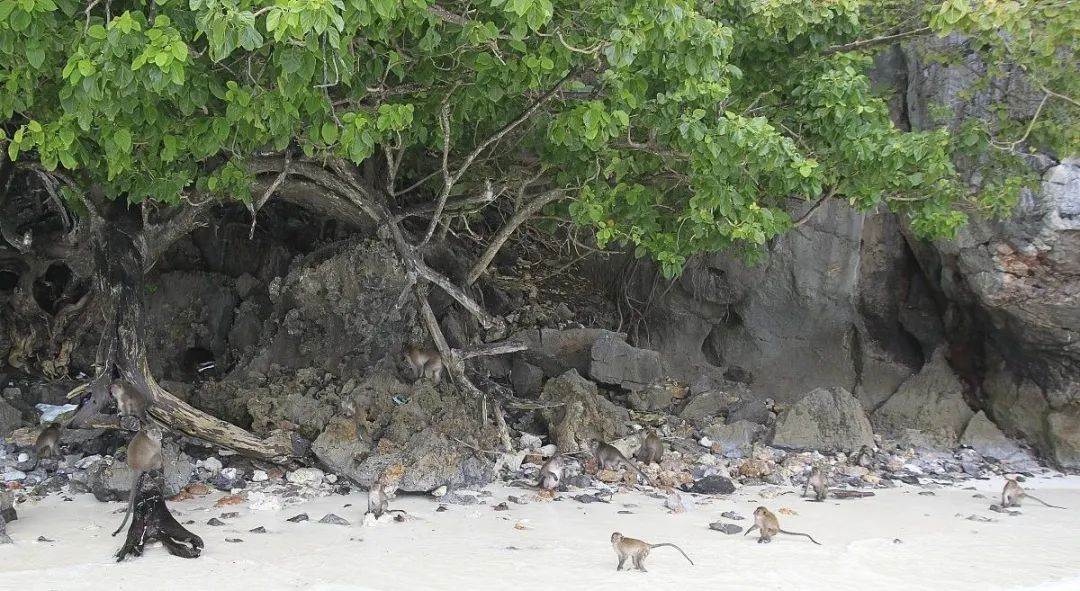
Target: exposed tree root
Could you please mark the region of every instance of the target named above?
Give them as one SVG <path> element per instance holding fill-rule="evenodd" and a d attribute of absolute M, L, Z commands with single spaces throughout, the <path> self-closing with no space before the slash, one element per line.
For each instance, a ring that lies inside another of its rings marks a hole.
<path fill-rule="evenodd" d="M 170 554 L 184 558 L 196 558 L 200 556 L 204 543 L 200 537 L 184 528 L 172 515 L 166 506 L 162 490 L 163 484 L 161 471 L 154 471 L 141 479 L 141 486 L 137 492 L 132 510 L 132 519 L 125 542 L 116 554 L 117 561 L 123 561 L 128 555 L 141 556 L 146 542 L 161 541 Z"/>

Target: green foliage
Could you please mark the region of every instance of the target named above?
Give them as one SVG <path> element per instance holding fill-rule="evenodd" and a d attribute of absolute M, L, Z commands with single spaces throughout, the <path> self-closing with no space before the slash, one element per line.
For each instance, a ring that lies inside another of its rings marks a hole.
<path fill-rule="evenodd" d="M 91 6 L 72 0 L 0 0 L 0 120 L 8 121 L 0 138 L 11 158 L 34 159 L 115 197 L 175 204 L 187 189 L 248 201 L 252 178 L 246 164 L 254 155 L 297 147 L 315 161 L 335 154 L 356 163 L 384 156 L 384 146 L 401 152 L 402 187 L 439 170 L 444 104 L 449 117 L 450 167 L 565 78 L 560 88 L 533 116 L 485 153 L 460 181 L 465 187 L 532 175 L 539 164 L 552 171 L 546 184 L 568 187 L 574 199 L 553 209 L 594 228 L 599 245 L 623 244 L 659 261 L 666 276 L 676 275 L 691 255 L 734 247 L 750 255 L 791 226 L 792 205 L 829 196 L 866 211 L 883 203 L 909 217 L 915 230 L 925 236 L 951 236 L 966 218 L 960 207 L 973 203 L 988 213 L 1006 212 L 1021 184 L 1015 179 L 991 180 L 974 196 L 953 170 L 954 158 L 986 146 L 986 130 L 903 132 L 892 125 L 886 104 L 869 89 L 867 56 L 827 50 L 884 29 L 906 11 L 899 0 L 598 0 L 489 0 L 433 3 L 429 0 L 159 0 L 154 4 L 120 1 Z M 1020 62 L 1050 88 L 1072 97 L 1080 90 L 1068 34 L 1076 32 L 1078 3 L 1052 0 L 977 2 L 946 0 L 922 15 L 939 33 L 960 32 L 977 39 L 991 58 Z M 1075 152 L 1077 127 L 1064 127 L 1071 104 L 1057 100 L 1030 135 L 1037 144 Z M 437 174 L 419 193 L 434 196 L 442 184 Z"/>

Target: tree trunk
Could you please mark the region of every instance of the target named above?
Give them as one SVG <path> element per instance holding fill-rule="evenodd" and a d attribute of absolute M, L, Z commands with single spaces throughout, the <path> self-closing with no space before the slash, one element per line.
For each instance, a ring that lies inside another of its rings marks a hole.
<path fill-rule="evenodd" d="M 132 518 L 124 544 L 116 554 L 117 562 L 122 561 L 129 555 L 141 556 L 145 543 L 155 540 L 160 541 L 172 555 L 184 558 L 198 558 L 204 545 L 202 539 L 184 528 L 169 512 L 162 493 L 163 479 L 160 471 L 154 471 L 144 477 L 133 501 Z"/>
<path fill-rule="evenodd" d="M 108 386 L 115 367 L 122 378 L 139 390 L 149 403 L 148 414 L 173 429 L 254 458 L 283 463 L 292 453 L 291 444 L 285 440 L 263 440 L 243 429 L 198 410 L 183 402 L 161 387 L 150 373 L 143 337 L 144 260 L 136 245 L 140 243 L 139 236 L 133 237 L 124 231 L 121 224 L 108 224 L 96 246 L 98 291 L 105 299 L 105 322 L 98 350 L 99 372 L 89 385 L 90 395 L 72 421 L 71 426 L 78 428 L 109 423 L 109 418 L 101 413 L 109 401 Z"/>

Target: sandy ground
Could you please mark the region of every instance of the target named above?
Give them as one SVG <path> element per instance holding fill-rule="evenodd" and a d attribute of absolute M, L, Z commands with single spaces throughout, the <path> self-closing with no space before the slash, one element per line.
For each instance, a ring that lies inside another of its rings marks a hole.
<path fill-rule="evenodd" d="M 913 486 L 883 491 L 868 499 L 811 503 L 789 495 L 762 500 L 762 488 L 744 488 L 728 499 L 699 499 L 691 512 L 671 515 L 659 500 L 640 493 L 621 493 L 609 504 L 585 504 L 569 499 L 510 506 L 510 511 L 496 512 L 491 506 L 522 490 L 492 487 L 488 505 L 454 506 L 438 514 L 433 498 L 401 497 L 391 506 L 409 511 L 415 521 L 360 526 L 366 495 L 334 496 L 275 511 L 257 511 L 242 505 L 215 510 L 213 503 L 221 494 L 169 504 L 181 521 L 196 520 L 190 528 L 204 538 L 206 549 L 198 560 L 174 558 L 159 546 L 149 547 L 143 557 L 117 564 L 110 558 L 121 542 L 109 535 L 120 519 L 121 503 L 101 504 L 87 494 L 67 503 L 57 496 L 18 506 L 20 519 L 7 527 L 16 544 L 0 547 L 0 589 L 77 591 L 82 589 L 141 590 L 195 589 L 344 591 L 375 590 L 635 590 L 699 589 L 812 591 L 917 590 L 1080 590 L 1080 476 L 1031 480 L 1029 488 L 1046 501 L 1072 508 L 1064 511 L 1026 503 L 1019 517 L 988 512 L 991 499 L 972 498 L 976 491 L 953 488 L 935 489 L 935 496 L 920 496 Z M 706 528 L 731 509 L 749 518 L 754 507 L 763 502 L 772 509 L 793 508 L 797 515 L 780 515 L 783 528 L 813 534 L 823 547 L 797 537 L 778 537 L 772 544 L 758 545 L 752 536 L 729 536 Z M 608 540 L 613 530 L 654 543 L 667 541 L 680 545 L 696 563 L 692 566 L 672 548 L 655 548 L 647 563 L 648 573 L 616 572 L 616 558 Z M 242 514 L 222 527 L 207 526 L 206 520 L 233 509 Z M 992 497 L 999 493 L 1003 480 L 975 481 L 978 491 Z M 330 511 L 354 523 L 347 527 L 315 522 Z M 301 511 L 310 514 L 312 521 L 296 524 L 285 521 Z M 995 519 L 990 524 L 964 520 L 971 513 Z M 530 529 L 517 530 L 513 524 L 526 518 Z M 266 535 L 247 532 L 264 525 Z M 224 538 L 242 538 L 243 543 L 227 543 Z M 39 535 L 56 541 L 37 542 Z"/>

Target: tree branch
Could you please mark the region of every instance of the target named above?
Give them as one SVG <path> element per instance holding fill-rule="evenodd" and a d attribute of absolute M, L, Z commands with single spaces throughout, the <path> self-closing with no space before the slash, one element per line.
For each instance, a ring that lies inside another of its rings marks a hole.
<path fill-rule="evenodd" d="M 821 53 L 823 55 L 830 55 L 836 53 L 860 50 L 880 45 L 891 44 L 903 39 L 927 35 L 933 32 L 929 26 L 896 34 L 877 37 L 853 42 L 824 49 Z"/>
<path fill-rule="evenodd" d="M 808 221 L 811 217 L 826 201 L 834 195 L 836 190 L 835 188 L 832 188 L 816 202 L 802 215 L 792 223 L 792 228 L 796 228 L 799 227 Z"/>
<path fill-rule="evenodd" d="M 466 286 L 473 285 L 487 268 L 503 245 L 517 228 L 545 206 L 566 196 L 566 191 L 560 188 L 548 191 L 539 195 L 519 210 L 502 226 L 489 245 L 475 263 L 467 275 L 465 281 Z"/>

